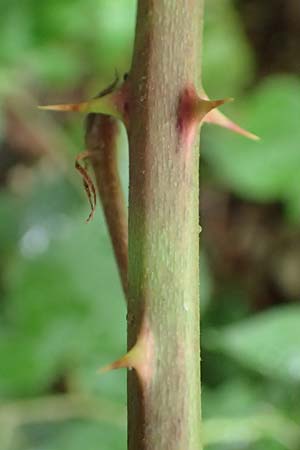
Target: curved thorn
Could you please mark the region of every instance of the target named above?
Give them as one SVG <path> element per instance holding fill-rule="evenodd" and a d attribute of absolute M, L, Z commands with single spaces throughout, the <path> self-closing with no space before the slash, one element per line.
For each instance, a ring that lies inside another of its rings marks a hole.
<path fill-rule="evenodd" d="M 112 83 L 95 96 L 94 99 L 100 98 L 109 94 L 113 92 L 116 88 L 119 82 L 119 75 L 117 69 L 115 69 L 115 78 Z"/>
<path fill-rule="evenodd" d="M 90 156 L 90 152 L 86 151 L 79 154 L 76 158 L 75 163 L 75 167 L 81 176 L 83 181 L 84 188 L 91 208 L 88 218 L 86 219 L 86 223 L 90 222 L 93 218 L 95 212 L 96 206 L 96 191 L 94 183 L 89 175 L 86 167 L 83 166 L 79 163 L 82 159 L 85 163 Z"/>

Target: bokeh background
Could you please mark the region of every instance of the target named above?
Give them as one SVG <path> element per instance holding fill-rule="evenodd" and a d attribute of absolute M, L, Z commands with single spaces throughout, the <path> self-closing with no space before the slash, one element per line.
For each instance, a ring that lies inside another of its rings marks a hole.
<path fill-rule="evenodd" d="M 129 69 L 134 35 L 135 0 L 0 0 L 0 215 L 0 450 L 124 450 L 126 446 L 126 373 L 121 371 L 99 376 L 97 369 L 124 353 L 126 318 L 120 285 L 100 207 L 93 222 L 85 225 L 88 207 L 80 179 L 74 169 L 75 156 L 83 149 L 83 118 L 75 114 L 62 114 L 38 111 L 35 105 L 80 100 L 91 97 L 113 80 L 116 68 L 121 75 Z M 239 449 L 252 450 L 300 450 L 300 444 L 300 30 L 300 4 L 298 0 L 208 0 L 206 9 L 203 71 L 205 89 L 212 98 L 233 96 L 237 100 L 223 109 L 236 121 L 261 137 L 258 144 L 210 125 L 203 128 L 201 151 L 201 223 L 203 227 L 201 253 L 202 357 L 204 434 L 206 447 L 213 450 Z M 128 184 L 128 163 L 126 135 L 120 130 L 120 166 L 125 192 Z"/>

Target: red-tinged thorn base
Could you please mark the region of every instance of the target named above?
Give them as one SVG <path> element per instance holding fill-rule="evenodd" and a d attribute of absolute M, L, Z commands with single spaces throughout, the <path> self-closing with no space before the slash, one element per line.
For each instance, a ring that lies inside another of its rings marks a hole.
<path fill-rule="evenodd" d="M 180 98 L 178 110 L 178 127 L 181 138 L 185 144 L 186 149 L 190 149 L 196 134 L 198 126 L 204 121 L 206 116 L 215 108 L 222 105 L 226 102 L 234 100 L 230 98 L 217 100 L 210 100 L 206 98 L 200 98 L 197 94 L 195 87 L 190 85 L 185 88 Z"/>

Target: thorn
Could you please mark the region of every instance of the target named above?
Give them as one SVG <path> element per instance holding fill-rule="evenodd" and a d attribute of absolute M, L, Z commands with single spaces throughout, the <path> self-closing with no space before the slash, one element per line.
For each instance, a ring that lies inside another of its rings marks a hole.
<path fill-rule="evenodd" d="M 154 342 L 152 333 L 148 325 L 148 321 L 144 319 L 136 343 L 124 356 L 110 364 L 98 370 L 98 373 L 102 374 L 114 369 L 125 368 L 130 369 L 134 368 L 136 371 L 142 383 L 148 385 L 151 381 L 153 372 L 153 368 L 152 366 L 153 362 Z"/>
<path fill-rule="evenodd" d="M 195 109 L 195 116 L 197 117 L 197 121 L 200 122 L 203 120 L 206 121 L 205 117 L 214 109 L 226 103 L 231 102 L 235 99 L 231 98 L 227 98 L 214 100 L 210 100 L 205 98 L 198 97 L 197 104 L 196 102 Z"/>
<path fill-rule="evenodd" d="M 228 98 L 215 100 L 209 100 L 204 92 L 201 98 L 199 97 L 194 86 L 192 85 L 187 85 L 180 96 L 178 108 L 178 128 L 180 131 L 180 135 L 187 149 L 191 148 L 192 143 L 199 125 L 204 121 L 206 116 L 215 108 L 233 100 L 232 98 Z"/>
<path fill-rule="evenodd" d="M 258 136 L 242 128 L 234 122 L 232 121 L 219 111 L 218 110 L 215 110 L 208 112 L 204 119 L 204 122 L 208 123 L 212 123 L 228 129 L 234 132 L 256 141 L 261 139 Z"/>
<path fill-rule="evenodd" d="M 89 103 L 90 102 L 81 102 L 83 103 L 71 104 L 64 104 L 50 105 L 46 105 L 38 106 L 38 109 L 43 110 L 64 111 L 62 112 L 69 111 L 84 112 L 88 111 Z"/>
<path fill-rule="evenodd" d="M 131 350 L 120 358 L 112 363 L 105 366 L 99 369 L 97 372 L 101 374 L 109 372 L 109 371 L 121 368 L 125 368 L 129 369 L 134 368 L 136 369 L 138 364 L 140 352 L 139 346 L 136 343 Z"/>
<path fill-rule="evenodd" d="M 116 88 L 119 82 L 119 75 L 117 69 L 115 69 L 115 78 L 113 82 L 99 93 L 93 98 L 97 99 L 95 98 L 100 98 L 105 96 L 113 92 Z"/>
<path fill-rule="evenodd" d="M 87 101 L 73 104 L 66 104 L 38 106 L 38 109 L 44 110 L 65 111 L 72 111 L 88 113 L 97 113 L 112 116 L 125 122 L 125 118 L 124 106 L 126 102 L 127 91 L 124 88 L 124 83 L 119 87 L 117 87 L 119 80 L 117 73 L 115 80 L 106 88 L 93 98 Z"/>
<path fill-rule="evenodd" d="M 105 366 L 101 368 L 97 371 L 99 374 L 103 374 L 109 372 L 109 371 L 121 368 L 128 368 L 133 367 L 129 365 L 128 358 L 128 352 L 127 354 L 112 363 Z"/>
<path fill-rule="evenodd" d="M 258 136 L 242 128 L 228 118 L 222 113 L 219 110 L 215 109 L 207 112 L 204 118 L 203 122 L 210 123 L 221 126 L 246 137 L 253 140 L 261 140 Z M 202 90 L 202 95 L 204 99 L 209 100 L 207 94 Z M 233 98 L 224 99 L 228 101 L 233 101 Z"/>

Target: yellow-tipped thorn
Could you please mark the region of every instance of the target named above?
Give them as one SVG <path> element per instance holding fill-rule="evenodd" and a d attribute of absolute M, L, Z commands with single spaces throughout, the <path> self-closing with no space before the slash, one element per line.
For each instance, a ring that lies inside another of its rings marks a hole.
<path fill-rule="evenodd" d="M 153 366 L 152 368 L 154 343 L 152 333 L 148 325 L 147 319 L 143 321 L 139 335 L 135 344 L 128 353 L 127 353 L 119 359 L 112 363 L 105 366 L 97 371 L 98 373 L 102 374 L 115 369 L 126 368 L 130 370 L 134 368 L 142 383 L 149 384 L 152 378 Z"/>
<path fill-rule="evenodd" d="M 121 368 L 127 368 L 129 369 L 135 366 L 135 359 L 134 354 L 136 349 L 135 345 L 129 352 L 124 355 L 119 359 L 110 364 L 107 365 L 97 370 L 97 373 L 102 374 L 107 373 L 107 372 Z"/>
<path fill-rule="evenodd" d="M 66 104 L 50 105 L 46 105 L 38 106 L 38 109 L 43 110 L 63 111 L 62 112 L 68 111 L 83 112 L 87 111 L 89 104 L 88 102 L 81 102 L 83 103 L 73 104 Z"/>
<path fill-rule="evenodd" d="M 226 103 L 233 102 L 234 100 L 234 98 L 230 97 L 227 98 L 214 100 L 204 100 L 208 102 L 209 105 L 210 103 L 212 107 L 211 109 L 217 108 L 217 107 L 221 106 Z"/>
<path fill-rule="evenodd" d="M 213 110 L 226 103 L 234 101 L 233 100 L 233 98 L 227 98 L 214 100 L 210 100 L 206 98 L 203 98 L 199 97 L 196 106 L 196 116 L 199 122 L 200 121 L 205 120 L 205 116 L 211 112 Z"/>
<path fill-rule="evenodd" d="M 116 99 L 118 96 L 118 90 L 111 93 L 101 97 L 96 97 L 88 101 L 72 104 L 64 104 L 52 105 L 38 106 L 39 109 L 44 110 L 49 110 L 66 112 L 70 111 L 88 113 L 99 113 L 113 116 L 123 121 L 123 114 L 118 105 Z"/>

